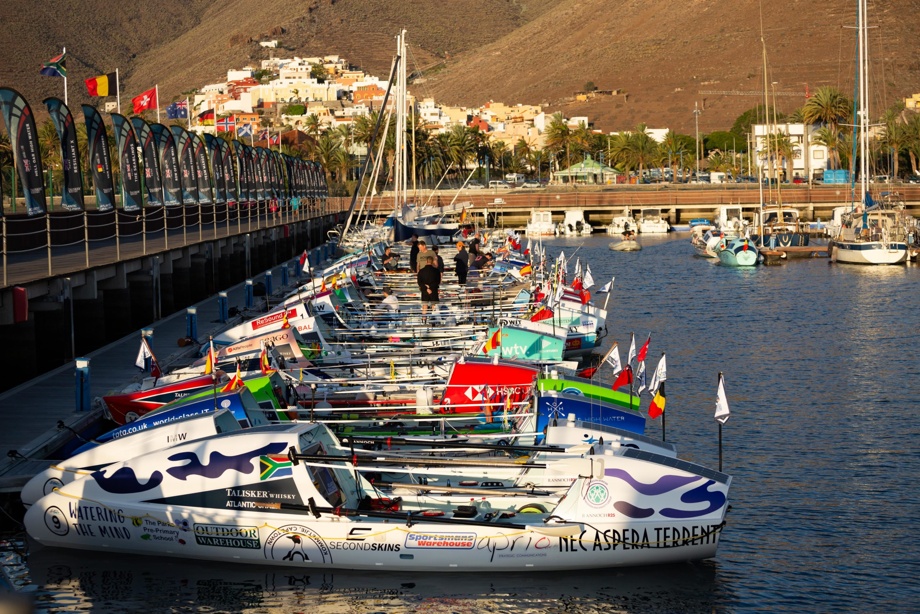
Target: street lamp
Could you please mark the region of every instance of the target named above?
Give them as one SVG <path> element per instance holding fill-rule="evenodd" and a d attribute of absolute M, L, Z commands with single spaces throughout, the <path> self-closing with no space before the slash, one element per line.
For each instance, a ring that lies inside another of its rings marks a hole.
<path fill-rule="evenodd" d="M 696 179 L 699 183 L 699 175 L 700 171 L 699 167 L 700 163 L 700 149 L 699 136 L 698 119 L 700 112 L 697 101 L 695 103 L 695 107 L 693 112 L 695 117 L 696 142 L 695 147 L 696 169 Z"/>

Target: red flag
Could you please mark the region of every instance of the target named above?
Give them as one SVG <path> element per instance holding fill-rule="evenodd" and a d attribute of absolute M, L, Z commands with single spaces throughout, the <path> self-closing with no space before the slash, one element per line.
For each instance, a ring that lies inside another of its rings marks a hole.
<path fill-rule="evenodd" d="M 621 387 L 632 384 L 633 380 L 633 373 L 631 365 L 627 365 L 618 375 L 612 387 L 615 390 Z"/>
<path fill-rule="evenodd" d="M 577 372 L 576 371 L 576 376 L 583 378 L 589 379 L 593 377 L 599 367 L 588 367 Z"/>
<path fill-rule="evenodd" d="M 534 322 L 538 322 L 543 320 L 548 319 L 553 317 L 554 313 L 550 308 L 544 306 L 531 316 L 530 321 Z"/>
<path fill-rule="evenodd" d="M 574 280 L 572 284 L 572 289 L 577 291 L 582 290 L 583 287 L 581 278 L 579 277 Z"/>
<path fill-rule="evenodd" d="M 307 252 L 305 249 L 299 259 L 300 266 L 303 267 L 308 257 Z"/>
<path fill-rule="evenodd" d="M 138 114 L 148 109 L 154 109 L 158 108 L 157 92 L 156 88 L 151 88 L 140 95 L 132 99 L 134 113 Z"/>
<path fill-rule="evenodd" d="M 666 402 L 665 387 L 665 382 L 662 381 L 656 394 L 649 407 L 649 418 L 656 419 L 662 415 L 664 411 Z"/>
<path fill-rule="evenodd" d="M 636 357 L 637 362 L 641 362 L 645 361 L 651 337 L 649 333 L 648 338 L 644 345 L 640 349 Z"/>
<path fill-rule="evenodd" d="M 591 294 L 589 290 L 582 290 L 580 294 L 580 299 L 582 304 L 588 304 L 591 298 Z"/>

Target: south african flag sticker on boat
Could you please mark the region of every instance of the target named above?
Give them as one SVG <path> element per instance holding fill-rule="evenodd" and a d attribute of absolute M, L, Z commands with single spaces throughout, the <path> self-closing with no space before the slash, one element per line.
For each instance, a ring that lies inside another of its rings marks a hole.
<path fill-rule="evenodd" d="M 264 455 L 260 457 L 260 480 L 264 481 L 273 478 L 288 477 L 293 475 L 292 469 L 293 463 L 287 456 L 281 455 Z"/>

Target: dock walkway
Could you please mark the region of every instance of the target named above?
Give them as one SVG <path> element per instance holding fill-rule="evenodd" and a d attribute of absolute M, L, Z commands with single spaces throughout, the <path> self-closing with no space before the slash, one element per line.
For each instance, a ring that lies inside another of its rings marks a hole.
<path fill-rule="evenodd" d="M 0 492 L 18 492 L 30 477 L 47 467 L 50 461 L 43 459 L 74 435 L 69 429 L 77 431 L 101 417 L 101 407 L 93 407 L 88 411 L 76 412 L 76 391 L 75 362 L 70 363 L 0 394 L 0 451 L 8 452 L 0 460 Z M 103 396 L 143 377 L 135 362 L 140 344 L 140 330 L 84 356 L 90 359 L 90 373 L 91 399 Z M 187 310 L 184 309 L 146 327 L 153 330 L 152 347 L 161 367 L 181 366 L 191 361 L 199 349 L 195 344 L 180 348 L 177 341 L 186 337 Z M 241 323 L 241 315 L 230 319 L 228 323 L 220 323 L 217 294 L 196 304 L 198 340 L 203 342 L 223 329 Z M 227 289 L 228 305 L 243 310 L 245 303 L 245 282 Z M 277 289 L 272 298 L 278 298 L 295 287 L 299 277 L 292 274 L 289 287 Z M 299 263 L 295 260 L 273 267 L 275 284 L 281 277 L 277 270 L 293 262 L 295 272 Z M 257 298 L 252 312 L 265 308 L 265 298 Z M 254 282 L 263 281 L 264 275 L 252 277 Z M 15 351 L 14 347 L 3 351 Z"/>

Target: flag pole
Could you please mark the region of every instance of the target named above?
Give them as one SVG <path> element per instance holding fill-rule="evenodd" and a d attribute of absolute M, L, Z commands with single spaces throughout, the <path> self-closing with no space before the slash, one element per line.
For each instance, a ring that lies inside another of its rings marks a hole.
<path fill-rule="evenodd" d="M 116 93 L 118 113 L 121 114 L 120 91 L 120 79 L 119 70 L 120 69 L 116 68 Z"/>
<path fill-rule="evenodd" d="M 611 281 L 611 285 L 606 297 L 605 296 L 604 310 L 606 311 L 610 296 L 612 294 L 613 288 L 613 284 L 615 280 L 614 276 Z"/>
<path fill-rule="evenodd" d="M 65 104 L 69 109 L 68 98 L 68 92 L 66 70 L 66 64 L 65 67 L 65 73 L 63 77 L 64 83 L 64 100 Z M 62 47 L 62 54 L 66 62 L 66 47 Z M 15 168 L 14 171 L 15 173 Z"/>
<path fill-rule="evenodd" d="M 189 99 L 187 96 L 186 101 L 187 123 L 189 130 L 191 130 L 191 111 L 189 103 Z"/>
<path fill-rule="evenodd" d="M 157 122 L 160 123 L 160 114 L 159 101 L 158 84 L 156 84 L 155 87 L 156 106 L 157 114 Z"/>
<path fill-rule="evenodd" d="M 722 472 L 723 468 L 723 448 L 722 427 L 723 425 L 721 421 L 717 421 L 719 422 L 718 433 L 718 444 L 719 466 L 719 471 Z M 723 374 L 719 371 L 717 382 L 717 387 L 720 382 L 721 383 Z"/>

